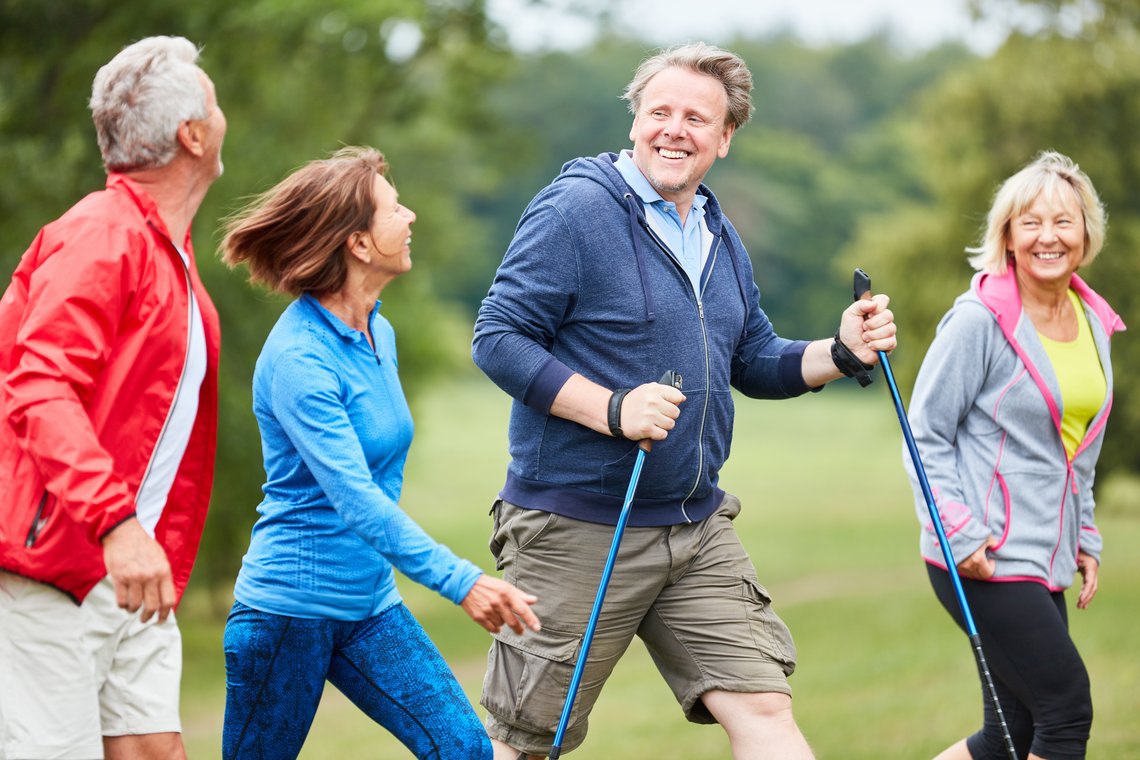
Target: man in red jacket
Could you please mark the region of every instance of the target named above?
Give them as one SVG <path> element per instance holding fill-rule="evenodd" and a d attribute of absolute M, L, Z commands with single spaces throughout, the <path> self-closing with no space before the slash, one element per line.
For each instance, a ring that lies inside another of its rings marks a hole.
<path fill-rule="evenodd" d="M 222 171 L 220 152 L 227 125 L 210 80 L 197 64 L 198 48 L 184 38 L 154 37 L 129 45 L 96 73 L 90 104 L 108 180 L 106 189 L 89 195 L 41 231 L 20 262 L 0 302 L 0 674 L 0 760 L 55 757 L 184 758 L 178 710 L 182 644 L 172 612 L 186 584 L 198 548 L 213 479 L 216 432 L 219 331 L 216 312 L 198 277 L 189 236 L 192 219 L 208 189 Z"/>

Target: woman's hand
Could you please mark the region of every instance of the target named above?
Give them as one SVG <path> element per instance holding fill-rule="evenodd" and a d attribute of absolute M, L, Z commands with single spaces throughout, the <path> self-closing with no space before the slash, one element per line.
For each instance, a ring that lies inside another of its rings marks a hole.
<path fill-rule="evenodd" d="M 1084 609 L 1088 607 L 1098 590 L 1098 578 L 1099 562 L 1091 556 L 1083 552 L 1078 552 L 1078 570 L 1082 576 L 1083 580 L 1077 603 L 1078 609 Z"/>
<path fill-rule="evenodd" d="M 990 534 L 982 546 L 967 558 L 957 564 L 959 576 L 975 580 L 986 580 L 993 577 L 996 569 L 996 561 L 989 557 L 987 552 L 989 548 L 997 545 L 997 540 Z"/>
<path fill-rule="evenodd" d="M 523 592 L 510 583 L 495 577 L 484 574 L 478 580 L 461 603 L 462 609 L 477 623 L 492 633 L 498 633 L 504 624 L 520 635 L 524 633 L 524 624 L 536 632 L 542 628 L 537 617 L 529 607 L 537 601 L 537 597 Z"/>

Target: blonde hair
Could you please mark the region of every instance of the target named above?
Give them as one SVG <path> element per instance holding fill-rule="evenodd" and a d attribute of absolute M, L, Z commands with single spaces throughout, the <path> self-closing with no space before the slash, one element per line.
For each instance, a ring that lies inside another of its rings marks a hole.
<path fill-rule="evenodd" d="M 659 73 L 669 68 L 682 68 L 713 77 L 723 85 L 727 98 L 727 123 L 735 129 L 744 126 L 749 120 L 754 109 L 751 102 L 752 75 L 744 61 L 738 55 L 702 42 L 697 42 L 669 48 L 643 61 L 636 71 L 633 79 L 626 87 L 622 97 L 628 101 L 630 111 L 636 116 L 640 108 L 641 99 L 648 82 Z"/>
<path fill-rule="evenodd" d="M 1004 182 L 998 190 L 987 216 L 987 222 L 979 247 L 966 248 L 969 263 L 974 269 L 994 274 L 1004 274 L 1007 268 L 1008 242 L 1012 220 L 1023 213 L 1042 195 L 1055 199 L 1064 184 L 1068 184 L 1076 194 L 1083 216 L 1085 233 L 1084 250 L 1081 266 L 1091 264 L 1103 246 L 1107 221 L 1107 214 L 1090 179 L 1069 157 L 1054 151 L 1042 151 L 1034 160 Z"/>
<path fill-rule="evenodd" d="M 375 212 L 374 187 L 376 175 L 385 176 L 389 166 L 380 152 L 370 147 L 344 147 L 325 159 L 310 161 L 226 219 L 224 236 L 219 251 L 223 262 L 232 267 L 244 262 L 249 266 L 250 281 L 277 291 L 297 295 L 306 292 L 322 294 L 341 289 L 348 275 L 344 251 L 350 233 L 368 230 Z"/>

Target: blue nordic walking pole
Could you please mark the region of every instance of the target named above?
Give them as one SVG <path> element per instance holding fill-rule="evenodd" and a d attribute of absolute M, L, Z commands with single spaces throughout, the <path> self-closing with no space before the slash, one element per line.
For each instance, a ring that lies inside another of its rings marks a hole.
<path fill-rule="evenodd" d="M 979 636 L 957 570 L 941 518 L 925 473 L 900 394 L 886 353 L 880 350 L 877 354 L 892 397 L 902 431 L 940 546 L 962 615 L 985 691 L 991 702 L 999 721 L 1005 745 L 1011 760 L 1019 759 L 986 661 Z M 871 278 L 862 270 L 857 268 L 854 272 L 854 300 L 871 297 Z"/>
<path fill-rule="evenodd" d="M 549 760 L 557 760 L 560 756 L 561 746 L 575 700 L 590 647 L 623 534 L 631 512 L 632 503 L 646 455 L 652 448 L 652 440 L 644 439 L 638 443 L 638 451 L 605 566 L 600 580 L 592 610 L 585 631 L 551 750 L 548 755 Z M 680 390 L 682 386 L 682 376 L 674 370 L 669 370 L 660 378 L 659 383 L 672 386 Z"/>

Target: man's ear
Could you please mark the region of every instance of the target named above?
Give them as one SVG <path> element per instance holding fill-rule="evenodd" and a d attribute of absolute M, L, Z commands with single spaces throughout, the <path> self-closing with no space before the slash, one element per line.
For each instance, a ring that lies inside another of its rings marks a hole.
<path fill-rule="evenodd" d="M 722 135 L 718 149 L 717 154 L 719 158 L 725 158 L 728 154 L 732 137 L 735 131 L 735 125 L 727 125 Z"/>
<path fill-rule="evenodd" d="M 191 155 L 195 157 L 201 157 L 205 154 L 204 135 L 204 124 L 199 120 L 190 119 L 180 122 L 177 133 L 177 138 L 180 145 Z"/>

